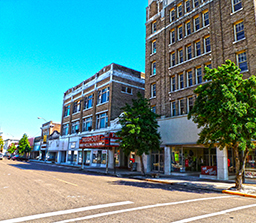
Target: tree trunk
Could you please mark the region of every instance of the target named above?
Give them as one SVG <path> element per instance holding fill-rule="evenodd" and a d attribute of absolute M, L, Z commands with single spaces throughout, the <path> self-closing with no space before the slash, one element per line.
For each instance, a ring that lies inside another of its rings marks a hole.
<path fill-rule="evenodd" d="M 140 157 L 141 167 L 141 172 L 144 176 L 145 174 L 144 166 L 142 154 Z"/>

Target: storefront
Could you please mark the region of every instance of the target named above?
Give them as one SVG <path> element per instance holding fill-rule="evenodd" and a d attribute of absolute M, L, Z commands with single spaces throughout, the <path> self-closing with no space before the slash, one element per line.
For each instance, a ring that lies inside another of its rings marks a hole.
<path fill-rule="evenodd" d="M 254 151 L 250 151 L 248 156 L 246 160 L 245 175 L 246 178 L 249 178 L 256 179 L 256 162 L 255 164 L 256 160 L 256 150 L 252 150 Z"/>

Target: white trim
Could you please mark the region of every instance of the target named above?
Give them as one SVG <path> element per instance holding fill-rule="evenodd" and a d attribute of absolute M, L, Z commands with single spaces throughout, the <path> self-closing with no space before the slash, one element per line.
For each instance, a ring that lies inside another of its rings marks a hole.
<path fill-rule="evenodd" d="M 126 85 L 127 86 L 139 89 L 144 90 L 145 90 L 145 88 L 136 86 L 134 85 L 128 84 L 128 83 L 115 80 L 111 81 L 113 82 Z M 153 76 L 155 76 L 154 74 Z"/>
<path fill-rule="evenodd" d="M 108 112 L 108 108 L 107 110 L 105 110 L 95 113 L 95 115 L 98 115 L 99 114 Z"/>

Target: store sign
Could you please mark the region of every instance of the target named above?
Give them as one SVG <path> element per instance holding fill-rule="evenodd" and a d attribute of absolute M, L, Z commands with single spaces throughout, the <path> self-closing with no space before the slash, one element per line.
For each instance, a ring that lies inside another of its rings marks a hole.
<path fill-rule="evenodd" d="M 210 175 L 217 176 L 217 166 L 202 166 L 201 169 L 201 174 L 204 175 Z"/>

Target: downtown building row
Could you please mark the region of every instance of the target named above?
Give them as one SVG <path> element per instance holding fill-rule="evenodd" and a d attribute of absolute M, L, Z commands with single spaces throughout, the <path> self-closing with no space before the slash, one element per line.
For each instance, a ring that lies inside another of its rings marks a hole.
<path fill-rule="evenodd" d="M 147 9 L 146 30 L 146 44 L 145 97 L 149 99 L 152 107 L 161 117 L 158 122 L 162 139 L 162 148 L 161 152 L 153 151 L 149 163 L 153 163 L 152 169 L 169 174 L 173 172 L 199 172 L 205 177 L 223 179 L 227 179 L 234 174 L 235 159 L 232 148 L 228 150 L 210 149 L 196 143 L 198 138 L 199 129 L 192 121 L 187 119 L 187 115 L 193 106 L 196 96 L 194 92 L 195 88 L 204 82 L 204 67 L 216 68 L 222 64 L 228 59 L 236 63 L 240 68 L 245 78 L 256 73 L 256 59 L 255 55 L 256 47 L 256 23 L 255 19 L 256 11 L 256 2 L 252 0 L 149 0 Z M 254 165 L 256 156 L 255 152 L 251 152 L 248 158 L 246 175 L 251 176 L 256 174 Z"/>

